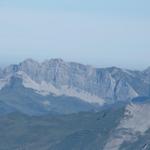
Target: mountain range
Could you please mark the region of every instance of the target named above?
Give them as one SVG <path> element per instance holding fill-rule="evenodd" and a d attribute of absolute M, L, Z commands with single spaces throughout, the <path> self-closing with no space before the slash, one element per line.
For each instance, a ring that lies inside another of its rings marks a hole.
<path fill-rule="evenodd" d="M 0 150 L 85 150 L 150 150 L 150 112 L 150 68 L 141 71 L 117 68 L 118 67 L 102 68 L 98 68 L 73 62 L 66 62 L 61 59 L 51 59 L 40 63 L 31 59 L 28 59 L 18 64 L 9 66 L 0 70 Z"/>
<path fill-rule="evenodd" d="M 64 103 L 64 107 L 66 106 L 66 101 L 70 103 L 70 106 L 79 105 L 75 108 L 83 107 L 78 111 L 85 110 L 94 109 L 96 105 L 96 107 L 102 106 L 113 103 L 120 102 L 126 102 L 130 101 L 134 98 L 141 97 L 150 97 L 150 68 L 143 71 L 136 71 L 118 68 L 117 67 L 103 68 L 94 68 L 94 67 L 73 62 L 66 62 L 61 59 L 51 59 L 40 63 L 31 59 L 28 59 L 16 65 L 11 65 L 5 68 L 0 70 L 0 101 L 11 107 L 11 108 L 23 110 L 21 104 L 25 103 L 31 107 L 30 102 L 31 104 L 33 100 L 34 105 L 31 106 L 35 106 L 33 110 L 37 108 L 37 110 L 46 111 L 53 111 L 54 109 L 59 112 L 63 109 L 65 109 L 61 111 L 67 112 L 68 107 L 65 108 L 55 102 Z M 75 109 L 70 112 L 75 112 Z M 27 112 L 31 112 L 28 109 Z"/>

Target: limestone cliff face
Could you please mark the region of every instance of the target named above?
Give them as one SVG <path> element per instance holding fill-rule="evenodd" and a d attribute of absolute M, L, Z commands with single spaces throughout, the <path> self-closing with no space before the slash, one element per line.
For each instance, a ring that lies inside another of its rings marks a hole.
<path fill-rule="evenodd" d="M 30 78 L 32 82 L 36 83 L 37 85 L 41 85 L 42 83 L 53 86 L 54 89 L 62 92 L 62 94 L 66 95 L 74 91 L 74 96 L 76 95 L 75 92 L 83 95 L 83 92 L 87 97 L 89 96 L 92 102 L 92 96 L 98 98 L 103 99 L 107 102 L 108 101 L 123 101 L 130 100 L 135 97 L 142 96 L 150 96 L 150 73 L 149 69 L 142 72 L 136 71 L 126 70 L 114 67 L 108 68 L 97 68 L 72 62 L 66 62 L 60 59 L 53 59 L 45 61 L 41 63 L 35 61 L 30 59 L 24 61 L 17 65 L 12 65 L 0 71 L 1 80 L 9 76 L 15 75 L 19 72 L 22 72 Z M 48 90 L 49 86 L 45 86 L 45 90 Z M 54 90 L 50 92 L 53 92 L 56 94 Z M 44 90 L 44 88 L 41 89 Z"/>

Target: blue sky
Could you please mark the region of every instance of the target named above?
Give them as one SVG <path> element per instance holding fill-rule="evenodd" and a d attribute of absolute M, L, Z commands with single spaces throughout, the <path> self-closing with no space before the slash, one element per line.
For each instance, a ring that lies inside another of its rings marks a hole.
<path fill-rule="evenodd" d="M 39 1 L 31 0 L 22 1 L 18 0 L 1 0 L 0 3 L 0 65 L 3 66 L 13 63 L 17 63 L 29 57 L 40 61 L 51 58 L 61 58 L 67 61 L 77 61 L 85 64 L 89 64 L 100 67 L 116 66 L 121 67 L 135 69 L 143 69 L 150 65 L 150 8 L 149 10 L 150 0 L 128 0 L 124 1 L 118 0 L 73 0 L 54 0 L 56 1 L 46 0 Z"/>

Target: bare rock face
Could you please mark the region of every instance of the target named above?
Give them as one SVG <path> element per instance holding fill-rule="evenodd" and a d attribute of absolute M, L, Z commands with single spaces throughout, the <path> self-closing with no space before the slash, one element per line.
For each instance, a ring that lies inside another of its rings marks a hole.
<path fill-rule="evenodd" d="M 135 149 L 143 149 L 147 150 L 147 145 L 148 145 L 146 141 L 147 138 L 145 139 L 142 137 L 146 136 L 146 133 L 149 132 L 150 126 L 150 116 L 149 112 L 150 108 L 150 99 L 145 98 L 147 99 L 143 100 L 145 99 L 139 99 L 138 102 L 135 98 L 134 102 L 130 103 L 131 104 L 126 105 L 124 112 L 120 121 L 118 125 L 115 129 L 111 134 L 105 145 L 104 150 L 109 150 L 109 149 L 113 150 L 128 149 L 132 149 L 132 146 L 136 147 Z M 122 148 L 124 147 L 128 146 L 126 145 L 130 146 L 127 148 Z M 141 144 L 142 142 L 147 144 Z M 139 148 L 142 147 L 144 148 Z"/>
<path fill-rule="evenodd" d="M 145 71 L 144 69 L 144 73 L 143 71 L 145 77 L 144 80 L 145 82 L 150 83 L 150 67 L 148 67 Z"/>
<path fill-rule="evenodd" d="M 3 72 L 1 68 L 0 69 L 0 78 L 2 78 L 3 74 Z"/>
<path fill-rule="evenodd" d="M 28 59 L 17 65 L 12 65 L 8 67 L 1 71 L 0 70 L 1 79 L 9 76 L 16 75 L 21 72 L 25 76 L 19 76 L 22 78 L 26 76 L 26 81 L 28 77 L 29 87 L 39 92 L 44 91 L 48 91 L 50 93 L 66 95 L 70 94 L 70 96 L 76 97 L 76 95 L 89 99 L 90 99 L 90 102 L 104 101 L 107 103 L 109 101 L 127 101 L 139 96 L 150 96 L 150 70 L 148 69 L 142 72 L 136 71 L 126 70 L 114 67 L 108 68 L 96 68 L 72 62 L 65 62 L 61 59 L 55 59 L 47 60 L 41 63 L 35 61 L 31 59 Z"/>
<path fill-rule="evenodd" d="M 145 73 L 150 75 L 150 67 L 148 67 L 145 71 L 144 69 L 144 73 Z"/>

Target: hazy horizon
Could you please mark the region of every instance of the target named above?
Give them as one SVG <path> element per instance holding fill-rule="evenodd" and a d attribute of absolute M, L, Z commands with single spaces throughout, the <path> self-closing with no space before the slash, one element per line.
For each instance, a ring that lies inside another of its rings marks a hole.
<path fill-rule="evenodd" d="M 28 58 L 32 58 L 39 61 L 52 58 L 61 58 L 66 61 L 73 61 L 98 67 L 106 67 L 115 66 L 124 68 L 142 70 L 150 66 L 150 41 L 149 43 L 150 35 L 150 11 L 149 9 L 150 1 L 146 0 L 142 1 L 138 0 L 126 1 L 112 0 L 105 1 L 97 0 L 91 1 L 87 0 L 79 1 L 80 0 L 74 1 L 63 0 L 51 1 L 46 0 L 40 1 L 31 0 L 24 1 L 14 0 L 13 2 L 9 0 L 1 0 L 0 3 L 0 66 L 5 66 L 22 61 Z"/>

